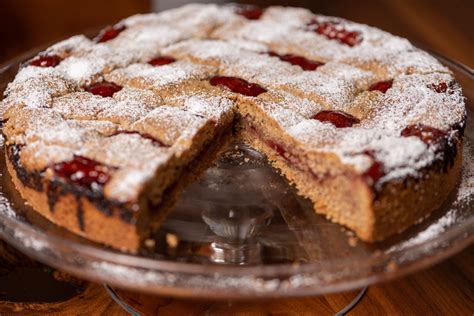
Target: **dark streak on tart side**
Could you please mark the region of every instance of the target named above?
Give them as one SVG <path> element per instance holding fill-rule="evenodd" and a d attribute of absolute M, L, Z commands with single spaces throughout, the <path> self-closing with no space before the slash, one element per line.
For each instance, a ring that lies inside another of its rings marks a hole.
<path fill-rule="evenodd" d="M 90 188 L 69 183 L 60 178 L 46 179 L 42 172 L 35 171 L 31 172 L 27 170 L 21 165 L 20 156 L 21 147 L 17 145 L 7 146 L 7 155 L 15 170 L 18 178 L 24 185 L 37 191 L 42 192 L 46 189 L 46 194 L 48 199 L 48 203 L 51 212 L 54 212 L 54 208 L 60 197 L 71 193 L 79 201 L 80 197 L 86 198 L 107 216 L 112 216 L 115 212 L 119 213 L 121 219 L 130 224 L 135 223 L 134 211 L 133 206 L 113 201 L 105 198 L 103 192 L 99 190 L 94 190 Z M 78 203 L 76 211 L 78 217 L 82 215 L 82 203 Z"/>
<path fill-rule="evenodd" d="M 400 134 L 404 137 L 414 136 L 419 138 L 435 151 L 437 156 L 431 165 L 438 166 L 439 170 L 446 173 L 454 164 L 458 149 L 458 145 L 462 142 L 465 124 L 461 127 L 454 126 L 447 132 L 443 131 L 427 126 L 419 124 L 407 126 Z"/>
<path fill-rule="evenodd" d="M 17 176 L 20 180 L 25 186 L 36 190 L 37 191 L 42 192 L 44 189 L 44 184 L 43 184 L 41 172 L 37 171 L 29 172 L 21 165 L 20 158 L 20 154 L 22 146 L 15 144 L 13 145 L 7 146 L 7 150 L 6 150 L 8 157 L 12 163 L 16 171 Z"/>

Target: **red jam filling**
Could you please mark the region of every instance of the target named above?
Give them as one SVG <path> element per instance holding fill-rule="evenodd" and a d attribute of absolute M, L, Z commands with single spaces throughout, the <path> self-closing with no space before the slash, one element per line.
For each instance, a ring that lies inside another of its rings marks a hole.
<path fill-rule="evenodd" d="M 291 54 L 280 55 L 274 52 L 267 53 L 271 56 L 277 57 L 281 60 L 289 63 L 293 65 L 296 65 L 307 71 L 312 71 L 323 65 L 324 65 L 324 63 L 316 61 L 310 60 L 302 56 L 295 55 Z"/>
<path fill-rule="evenodd" d="M 344 28 L 337 22 L 333 22 L 329 21 L 325 22 L 321 22 L 314 20 L 307 25 L 317 33 L 322 35 L 331 40 L 336 40 L 342 44 L 352 47 L 356 45 L 361 43 L 362 39 L 361 33 L 356 31 L 348 31 Z"/>
<path fill-rule="evenodd" d="M 367 182 L 371 185 L 374 185 L 381 178 L 385 175 L 383 168 L 383 164 L 375 158 L 373 152 L 369 151 L 364 151 L 364 154 L 368 156 L 372 159 L 372 164 L 362 175 Z M 273 141 L 266 141 L 267 145 L 271 147 L 276 153 L 290 163 L 296 165 L 300 164 L 300 160 L 296 157 L 292 155 L 288 152 L 279 144 Z"/>
<path fill-rule="evenodd" d="M 30 65 L 38 67 L 55 67 L 63 60 L 57 55 L 42 55 L 34 58 L 30 63 Z"/>
<path fill-rule="evenodd" d="M 372 185 L 376 183 L 380 178 L 384 176 L 383 165 L 381 162 L 376 159 L 374 153 L 371 151 L 367 150 L 362 153 L 368 156 L 372 159 L 372 165 L 364 172 L 363 177 Z"/>
<path fill-rule="evenodd" d="M 385 175 L 384 171 L 384 167 L 382 163 L 376 159 L 373 151 L 367 150 L 361 153 L 370 157 L 372 161 L 371 165 L 362 175 L 369 185 L 374 185 L 381 178 Z M 300 168 L 301 164 L 301 160 L 297 157 L 288 152 L 283 146 L 276 142 L 272 140 L 266 140 L 261 138 L 260 134 L 254 126 L 251 126 L 251 128 L 256 135 L 258 136 L 271 148 L 280 156 L 290 163 L 294 165 L 296 168 Z M 313 171 L 308 171 L 317 178 L 319 177 L 312 172 Z"/>
<path fill-rule="evenodd" d="M 337 127 L 338 128 L 343 128 L 352 127 L 354 123 L 355 124 L 356 124 L 360 122 L 360 120 L 353 116 L 347 113 L 341 111 L 337 111 L 325 110 L 320 112 L 313 116 L 313 118 L 322 122 L 327 122 L 331 123 Z"/>
<path fill-rule="evenodd" d="M 238 93 L 243 95 L 255 97 L 267 91 L 267 90 L 259 85 L 254 83 L 250 83 L 245 80 L 234 77 L 216 76 L 210 79 L 210 84 L 214 86 L 223 86 L 227 88 L 233 92 Z"/>
<path fill-rule="evenodd" d="M 448 83 L 444 82 L 441 82 L 437 84 L 432 83 L 432 84 L 427 85 L 427 87 L 434 91 L 438 93 L 445 93 L 447 92 L 451 94 L 453 93 L 453 90 L 452 90 L 455 86 L 456 82 L 454 80 Z"/>
<path fill-rule="evenodd" d="M 265 140 L 266 144 L 270 147 L 280 156 L 290 163 L 296 165 L 300 163 L 300 159 L 289 152 L 282 146 L 276 142 L 271 140 Z M 255 128 L 254 131 L 256 131 Z"/>
<path fill-rule="evenodd" d="M 286 156 L 286 151 L 282 146 L 275 142 L 271 141 L 267 141 L 267 144 L 279 155 L 284 158 L 288 160 L 288 158 Z"/>
<path fill-rule="evenodd" d="M 448 85 L 444 82 L 442 82 L 438 84 L 432 84 L 428 85 L 428 87 L 438 93 L 445 93 L 448 89 Z"/>
<path fill-rule="evenodd" d="M 401 136 L 406 137 L 415 136 L 422 140 L 426 145 L 432 145 L 440 143 L 447 135 L 447 133 L 443 131 L 433 127 L 421 124 L 413 124 L 415 125 L 410 125 L 405 128 L 401 131 Z"/>
<path fill-rule="evenodd" d="M 159 140 L 149 134 L 145 133 L 141 133 L 137 131 L 133 131 L 121 130 L 120 131 L 116 131 L 113 135 L 124 134 L 136 134 L 142 137 L 151 141 L 153 145 L 160 147 L 170 147 Z"/>
<path fill-rule="evenodd" d="M 246 18 L 250 20 L 258 20 L 261 16 L 262 15 L 264 10 L 261 8 L 257 6 L 253 5 L 244 5 L 236 7 L 235 12 L 235 13 L 245 17 Z"/>
<path fill-rule="evenodd" d="M 122 87 L 114 83 L 103 81 L 105 82 L 101 82 L 95 83 L 85 88 L 85 90 L 95 95 L 98 95 L 104 97 L 112 97 L 114 93 L 119 92 L 122 88 Z"/>
<path fill-rule="evenodd" d="M 383 93 L 384 93 L 389 89 L 392 87 L 393 81 L 394 80 L 387 80 L 389 81 L 384 81 L 378 82 L 369 87 L 369 91 L 379 91 Z"/>
<path fill-rule="evenodd" d="M 383 166 L 380 162 L 376 161 L 373 161 L 372 165 L 365 171 L 363 175 L 365 178 L 370 180 L 372 184 L 375 184 L 384 174 L 383 170 Z"/>
<path fill-rule="evenodd" d="M 164 56 L 159 56 L 161 57 L 157 57 L 149 61 L 148 64 L 155 66 L 159 66 L 166 65 L 172 63 L 176 61 L 177 60 L 172 57 Z"/>
<path fill-rule="evenodd" d="M 73 159 L 71 160 L 54 164 L 52 168 L 56 175 L 78 185 L 92 189 L 94 185 L 104 186 L 111 178 L 110 174 L 111 168 L 91 159 L 78 155 L 74 155 Z"/>
<path fill-rule="evenodd" d="M 127 28 L 123 25 L 119 25 L 121 26 L 114 25 L 116 26 L 109 26 L 102 30 L 99 34 L 95 39 L 96 42 L 101 43 L 106 42 L 115 38 L 123 31 Z"/>

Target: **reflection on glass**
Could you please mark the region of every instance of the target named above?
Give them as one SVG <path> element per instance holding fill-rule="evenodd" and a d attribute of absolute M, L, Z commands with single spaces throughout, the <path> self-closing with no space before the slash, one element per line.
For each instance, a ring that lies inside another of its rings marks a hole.
<path fill-rule="evenodd" d="M 273 215 L 273 207 L 265 197 L 262 191 L 267 184 L 268 179 L 263 168 L 261 168 L 262 156 L 244 145 L 238 144 L 222 155 L 219 160 L 216 167 L 209 170 L 205 185 L 200 187 L 203 191 L 198 196 L 204 201 L 201 215 L 204 221 L 215 235 L 214 240 L 211 244 L 212 254 L 210 260 L 216 263 L 243 264 L 253 264 L 261 262 L 261 245 L 256 237 L 262 227 L 268 225 Z"/>

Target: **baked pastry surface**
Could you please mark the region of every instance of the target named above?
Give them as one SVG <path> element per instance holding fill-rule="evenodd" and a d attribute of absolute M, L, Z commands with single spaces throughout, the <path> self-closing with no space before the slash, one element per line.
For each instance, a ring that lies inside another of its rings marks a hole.
<path fill-rule="evenodd" d="M 262 152 L 302 194 L 313 202 L 315 211 L 351 229 L 364 241 L 377 241 L 401 231 L 425 217 L 442 204 L 456 185 L 461 170 L 463 134 L 466 114 L 463 95 L 450 70 L 406 40 L 371 27 L 336 18 L 317 15 L 300 8 L 281 7 L 225 6 L 193 4 L 160 13 L 133 16 L 105 29 L 94 40 L 78 35 L 54 45 L 26 63 L 6 90 L 0 108 L 6 145 L 8 170 L 18 190 L 33 208 L 52 221 L 90 239 L 128 251 L 135 251 L 153 223 L 154 227 L 164 219 L 178 193 L 208 165 L 222 144 L 229 138 L 243 139 Z"/>

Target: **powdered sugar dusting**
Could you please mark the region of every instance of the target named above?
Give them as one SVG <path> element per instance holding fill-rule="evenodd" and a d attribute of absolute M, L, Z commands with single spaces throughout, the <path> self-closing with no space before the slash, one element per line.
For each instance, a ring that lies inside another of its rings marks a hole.
<path fill-rule="evenodd" d="M 200 116 L 217 121 L 217 122 L 228 113 L 234 109 L 234 103 L 227 99 L 220 97 L 209 96 L 203 95 L 195 95 L 187 97 L 184 101 L 184 105 L 183 109 L 187 111 L 196 115 Z"/>
<path fill-rule="evenodd" d="M 140 88 L 159 89 L 171 84 L 178 84 L 191 79 L 203 79 L 207 77 L 212 73 L 210 68 L 206 66 L 202 66 L 182 61 L 166 65 L 157 68 L 147 64 L 133 64 L 125 68 L 116 70 L 104 77 L 109 81 L 124 85 L 136 85 Z"/>
<path fill-rule="evenodd" d="M 119 22 L 126 28 L 115 38 L 100 44 L 81 36 L 76 36 L 52 46 L 43 53 L 57 55 L 61 60 L 57 66 L 46 68 L 26 65 L 8 87 L 1 111 L 3 120 L 10 119 L 3 128 L 8 141 L 26 144 L 24 164 L 33 168 L 78 152 L 120 168 L 107 192 L 110 196 L 132 198 L 124 191 L 136 190 L 151 177 L 159 166 L 190 148 L 194 138 L 208 123 L 217 126 L 248 102 L 269 116 L 282 132 L 307 150 L 335 153 L 342 161 L 361 173 L 370 167 L 371 160 L 362 152 L 371 151 L 376 159 L 383 163 L 385 175 L 381 182 L 416 175 L 418 170 L 430 164 L 436 157 L 435 151 L 415 137 L 401 137 L 400 133 L 407 125 L 420 123 L 446 131 L 463 121 L 466 114 L 462 93 L 449 70 L 429 55 L 415 48 L 406 40 L 371 27 L 332 17 L 316 15 L 305 9 L 277 7 L 267 8 L 259 20 L 249 20 L 235 12 L 235 6 L 193 4 L 158 14 L 137 15 Z M 208 85 L 208 79 L 215 75 L 238 77 L 263 87 L 268 91 L 255 98 L 240 97 Z M 316 32 L 310 24 L 315 21 L 334 23 L 348 31 L 358 32 L 362 41 L 352 46 L 342 44 Z M 342 129 L 313 119 L 314 115 L 325 109 L 344 111 L 358 118 L 361 123 Z M 96 96 L 84 91 L 89 84 L 106 80 L 118 84 L 122 89 L 109 97 Z M 268 53 L 273 51 L 280 55 L 293 54 L 323 64 L 310 72 Z M 137 134 L 112 135 L 119 130 L 133 131 L 152 136 L 170 147 L 160 148 Z M 146 62 L 161 55 L 169 55 L 178 61 L 162 66 L 152 66 Z M 368 89 L 375 83 L 393 79 L 393 85 L 384 93 Z M 449 90 L 441 93 L 431 87 L 441 84 L 449 85 Z M 118 143 L 131 149 L 122 151 Z M 38 150 L 42 143 L 48 150 Z"/>

